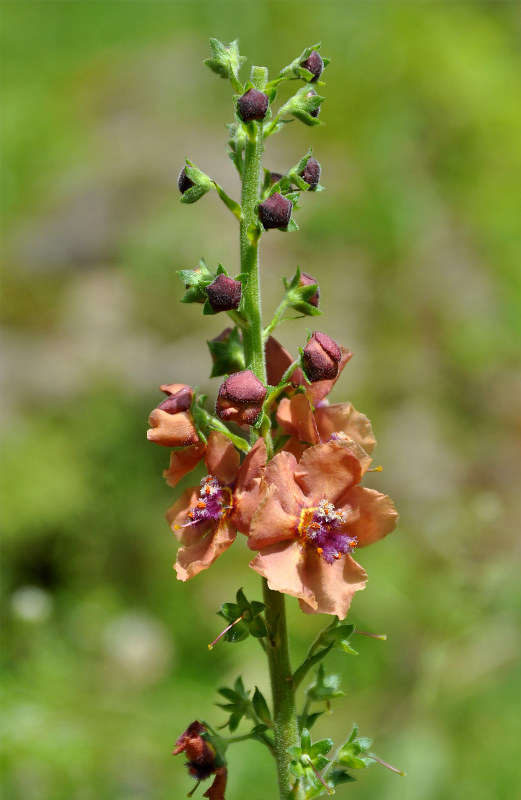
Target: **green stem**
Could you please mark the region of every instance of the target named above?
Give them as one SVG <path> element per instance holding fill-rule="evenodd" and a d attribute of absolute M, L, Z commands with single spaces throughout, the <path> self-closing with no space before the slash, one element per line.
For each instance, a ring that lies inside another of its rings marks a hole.
<path fill-rule="evenodd" d="M 285 599 L 283 594 L 270 590 L 265 579 L 263 579 L 264 599 L 266 606 L 265 614 L 269 635 L 267 649 L 273 700 L 273 709 L 275 748 L 275 755 L 277 764 L 280 800 L 300 800 L 303 796 L 302 791 L 295 785 L 295 777 L 290 770 L 291 757 L 287 749 L 299 742 L 293 683 L 289 654 L 285 609 Z"/>
<path fill-rule="evenodd" d="M 248 327 L 243 330 L 246 364 L 262 382 L 266 384 L 266 373 L 262 329 L 258 250 L 259 245 L 258 222 L 256 207 L 258 202 L 263 148 L 262 125 L 252 121 L 245 148 L 245 154 L 241 200 L 242 216 L 240 227 L 240 239 L 241 273 L 246 273 L 248 278 L 244 291 L 244 311 L 248 321 Z"/>
<path fill-rule="evenodd" d="M 248 278 L 244 291 L 244 312 L 247 319 L 247 327 L 243 328 L 243 336 L 246 364 L 263 383 L 267 381 L 261 309 L 258 248 L 260 235 L 257 205 L 259 198 L 263 145 L 263 131 L 261 123 L 252 122 L 248 127 L 248 136 L 244 153 L 244 164 L 241 200 L 242 215 L 240 226 L 241 273 L 246 273 Z M 280 794 L 280 800 L 302 800 L 302 791 L 293 788 L 295 779 L 290 770 L 291 757 L 287 749 L 299 742 L 298 730 L 285 615 L 284 595 L 269 589 L 264 579 L 265 618 L 269 634 L 266 646 L 272 690 L 275 748 Z M 271 429 L 267 426 L 262 431 L 266 443 L 269 458 L 272 453 Z M 258 432 L 252 425 L 251 432 L 251 443 L 258 437 Z"/>

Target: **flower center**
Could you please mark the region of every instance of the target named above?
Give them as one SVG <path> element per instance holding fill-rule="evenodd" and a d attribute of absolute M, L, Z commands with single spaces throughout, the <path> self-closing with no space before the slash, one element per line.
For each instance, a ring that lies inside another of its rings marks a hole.
<path fill-rule="evenodd" d="M 187 515 L 187 522 L 182 527 L 192 526 L 209 520 L 214 521 L 220 520 L 229 514 L 233 508 L 232 492 L 230 488 L 226 486 L 222 486 L 214 476 L 209 475 L 201 480 L 201 488 L 199 494 L 199 499 L 196 505 L 188 510 Z"/>
<path fill-rule="evenodd" d="M 304 508 L 301 512 L 298 528 L 298 532 L 304 544 L 314 549 L 327 563 L 331 564 L 343 555 L 351 553 L 357 544 L 357 539 L 348 535 L 343 529 L 347 521 L 347 514 L 334 508 L 333 504 L 326 499 L 322 499 L 316 507 Z"/>

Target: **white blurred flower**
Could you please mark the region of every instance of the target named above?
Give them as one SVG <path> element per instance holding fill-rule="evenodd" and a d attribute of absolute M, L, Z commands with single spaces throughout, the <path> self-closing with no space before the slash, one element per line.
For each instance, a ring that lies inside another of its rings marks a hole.
<path fill-rule="evenodd" d="M 141 612 L 127 612 L 119 615 L 111 620 L 106 626 L 103 632 L 103 641 L 106 652 L 116 668 L 119 674 L 133 681 L 145 684 L 152 683 L 161 678 L 170 665 L 173 655 L 171 640 L 163 625 L 151 616 Z"/>
<path fill-rule="evenodd" d="M 14 592 L 11 597 L 11 608 L 14 616 L 24 621 L 37 623 L 46 621 L 51 616 L 53 602 L 51 595 L 46 591 L 36 586 L 28 585 L 21 587 Z"/>

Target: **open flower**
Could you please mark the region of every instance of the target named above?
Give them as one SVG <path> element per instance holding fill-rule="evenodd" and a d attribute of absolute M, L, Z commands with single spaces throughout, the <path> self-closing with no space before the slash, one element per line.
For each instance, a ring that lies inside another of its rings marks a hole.
<path fill-rule="evenodd" d="M 291 436 L 282 449 L 293 453 L 298 459 L 307 447 L 321 443 L 325 443 L 332 439 L 355 442 L 367 455 L 371 453 L 376 445 L 370 421 L 365 415 L 357 411 L 352 404 L 347 402 L 329 405 L 322 405 L 313 410 L 307 395 L 299 392 L 290 397 L 281 399 L 277 412 L 277 420 L 283 431 Z M 359 453 L 359 458 L 363 461 L 363 454 Z"/>
<path fill-rule="evenodd" d="M 208 473 L 198 486 L 186 489 L 178 500 L 166 513 L 166 518 L 177 537 L 183 545 L 178 552 L 175 567 L 178 579 L 185 581 L 207 568 L 234 542 L 237 530 L 246 533 L 259 500 L 261 475 L 266 459 L 265 440 L 259 439 L 239 467 L 239 453 L 224 434 L 214 431 L 210 434 L 204 458 Z"/>
<path fill-rule="evenodd" d="M 341 346 L 341 357 L 335 377 L 314 382 L 309 384 L 300 368 L 296 368 L 290 376 L 290 380 L 293 384 L 304 386 L 307 395 L 314 406 L 318 406 L 331 391 L 345 366 L 352 356 L 352 352 Z M 273 386 L 277 386 L 285 372 L 293 362 L 291 355 L 274 337 L 269 337 L 265 347 L 267 374 L 268 383 Z"/>
<path fill-rule="evenodd" d="M 351 556 L 354 549 L 373 543 L 394 529 L 398 515 L 390 498 L 374 490 L 357 486 L 370 461 L 368 456 L 361 462 L 357 456 L 355 443 L 348 441 L 332 441 L 307 448 L 299 461 L 290 452 L 280 452 L 266 467 L 263 482 L 264 498 L 252 519 L 248 542 L 250 548 L 260 551 L 249 566 L 268 579 L 269 588 L 298 597 L 301 608 L 305 613 L 330 613 L 344 619 L 354 594 L 365 587 L 367 573 Z"/>

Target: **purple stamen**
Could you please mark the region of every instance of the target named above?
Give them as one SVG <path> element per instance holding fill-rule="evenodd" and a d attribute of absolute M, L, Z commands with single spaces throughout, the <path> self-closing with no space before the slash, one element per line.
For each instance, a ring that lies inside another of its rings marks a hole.
<path fill-rule="evenodd" d="M 350 554 L 357 545 L 357 537 L 351 537 L 343 530 L 347 521 L 347 513 L 336 509 L 334 505 L 326 499 L 319 501 L 318 507 L 303 509 L 299 526 L 299 532 L 308 544 L 313 547 L 326 563 L 332 564 L 343 555 Z"/>
<path fill-rule="evenodd" d="M 201 480 L 200 498 L 196 506 L 190 508 L 187 514 L 187 521 L 182 527 L 193 526 L 203 522 L 212 521 L 217 521 L 224 517 L 232 508 L 232 494 L 230 488 L 226 486 L 222 486 L 214 476 L 209 475 Z"/>

